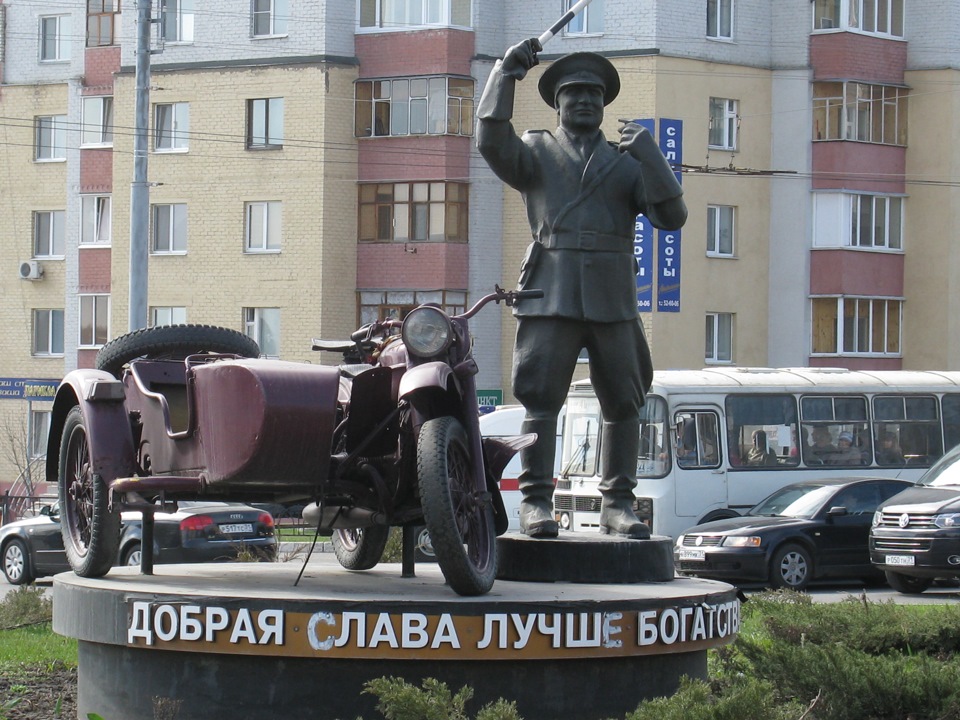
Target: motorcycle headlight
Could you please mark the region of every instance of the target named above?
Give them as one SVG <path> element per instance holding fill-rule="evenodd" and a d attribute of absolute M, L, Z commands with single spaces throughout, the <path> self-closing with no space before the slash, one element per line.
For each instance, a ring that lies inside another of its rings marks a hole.
<path fill-rule="evenodd" d="M 454 336 L 452 324 L 446 314 L 436 307 L 422 306 L 411 311 L 404 320 L 401 331 L 402 339 L 411 353 L 419 357 L 429 358 L 437 356 L 446 350 L 450 345 Z"/>

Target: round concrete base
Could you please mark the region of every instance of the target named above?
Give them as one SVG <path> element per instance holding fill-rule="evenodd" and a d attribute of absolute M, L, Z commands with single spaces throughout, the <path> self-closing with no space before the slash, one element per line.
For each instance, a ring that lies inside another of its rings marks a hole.
<path fill-rule="evenodd" d="M 379 717 L 376 697 L 363 691 L 367 681 L 385 676 L 404 678 L 418 687 L 426 677 L 444 681 L 454 693 L 465 685 L 474 689 L 469 714 L 500 697 L 515 701 L 524 720 L 543 720 L 574 716 L 581 720 L 621 717 L 644 699 L 674 693 L 682 676 L 705 677 L 707 649 L 733 640 L 740 620 L 736 589 L 723 583 L 679 577 L 668 582 L 635 584 L 541 583 L 498 580 L 489 595 L 468 599 L 452 593 L 435 564 L 417 565 L 415 578 L 401 578 L 400 564 L 384 564 L 365 572 L 344 571 L 330 553 L 311 559 L 298 586 L 293 587 L 302 563 L 159 565 L 154 576 L 143 576 L 134 568 L 116 568 L 102 579 L 84 579 L 67 572 L 54 580 L 54 630 L 79 640 L 78 717 L 94 712 L 105 718 L 168 717 L 180 720 L 240 720 L 269 717 L 339 720 Z"/>

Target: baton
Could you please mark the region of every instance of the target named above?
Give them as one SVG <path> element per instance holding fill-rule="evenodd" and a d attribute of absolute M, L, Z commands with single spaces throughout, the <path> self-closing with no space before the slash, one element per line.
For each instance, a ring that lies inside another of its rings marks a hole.
<path fill-rule="evenodd" d="M 592 0 L 579 0 L 569 10 L 546 31 L 538 37 L 541 47 L 552 38 L 572 20 L 576 15 L 580 11 L 592 2 Z"/>

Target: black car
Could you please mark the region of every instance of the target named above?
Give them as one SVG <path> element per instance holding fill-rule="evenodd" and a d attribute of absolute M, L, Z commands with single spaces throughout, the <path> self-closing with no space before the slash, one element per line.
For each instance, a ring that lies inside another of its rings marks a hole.
<path fill-rule="evenodd" d="M 897 591 L 910 594 L 923 592 L 937 579 L 960 578 L 960 445 L 946 454 L 921 476 L 916 485 L 889 499 L 879 507 L 874 517 L 869 543 L 871 560 L 877 568 L 885 572 L 889 584 Z"/>
<path fill-rule="evenodd" d="M 678 537 L 674 550 L 675 567 L 681 573 L 722 580 L 762 582 L 779 588 L 804 589 L 814 579 L 830 577 L 880 577 L 871 566 L 868 551 L 868 536 L 874 511 L 880 503 L 912 485 L 908 481 L 885 478 L 838 478 L 806 481 L 786 486 L 772 494 L 741 517 L 716 521 L 693 527 Z"/>
<path fill-rule="evenodd" d="M 212 502 L 180 502 L 175 513 L 155 513 L 154 562 L 158 564 L 208 562 L 241 559 L 275 560 L 277 552 L 273 520 L 269 513 L 238 503 Z M 54 504 L 43 508 L 38 516 L 0 526 L 0 559 L 6 579 L 13 584 L 25 584 L 37 578 L 71 570 L 63 547 L 58 506 Z M 137 512 L 123 513 L 117 565 L 139 565 L 141 550 L 141 514 Z"/>

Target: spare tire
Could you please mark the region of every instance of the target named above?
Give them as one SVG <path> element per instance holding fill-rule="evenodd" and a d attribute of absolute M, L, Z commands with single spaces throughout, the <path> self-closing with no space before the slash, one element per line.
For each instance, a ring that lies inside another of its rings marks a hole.
<path fill-rule="evenodd" d="M 180 324 L 141 329 L 118 337 L 105 344 L 98 352 L 95 363 L 97 369 L 107 372 L 119 378 L 126 364 L 138 358 L 163 359 L 182 359 L 192 354 L 209 353 L 232 354 L 248 358 L 260 357 L 259 345 L 251 338 L 235 330 L 207 325 Z"/>

